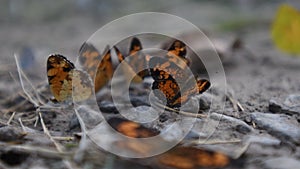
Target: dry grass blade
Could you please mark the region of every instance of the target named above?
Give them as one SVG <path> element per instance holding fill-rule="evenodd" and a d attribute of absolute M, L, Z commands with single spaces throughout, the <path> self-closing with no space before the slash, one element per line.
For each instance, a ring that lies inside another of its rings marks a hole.
<path fill-rule="evenodd" d="M 59 152 L 63 152 L 63 149 L 61 145 L 54 140 L 49 131 L 45 125 L 42 117 L 42 115 L 39 111 L 38 115 L 39 114 L 40 119 L 43 129 L 44 132 L 54 144 Z"/>
<path fill-rule="evenodd" d="M 55 140 L 51 135 L 49 131 L 45 125 L 42 117 L 42 115 L 39 111 L 38 115 L 39 114 L 40 119 L 44 132 L 54 144 L 56 148 L 58 151 L 58 152 L 62 153 L 64 152 L 62 146 L 57 142 Z M 77 165 L 73 165 L 69 160 L 63 160 L 63 161 L 67 168 L 71 169 L 75 167 L 72 167 Z"/>
<path fill-rule="evenodd" d="M 31 82 L 27 76 L 22 70 L 21 73 L 25 79 L 32 89 L 35 95 L 35 96 L 39 102 L 41 104 L 45 104 L 40 97 L 40 94 L 39 94 L 37 89 Z"/>
<path fill-rule="evenodd" d="M 22 73 L 21 73 L 22 71 L 20 67 L 19 62 L 15 53 L 14 55 L 17 67 L 18 74 L 21 86 L 23 91 L 30 102 L 36 107 L 40 106 L 39 105 L 31 96 L 25 89 L 24 83 L 22 77 Z"/>
<path fill-rule="evenodd" d="M 175 113 L 183 115 L 188 117 L 199 118 L 206 118 L 207 116 L 202 114 L 198 114 L 184 111 L 174 109 L 167 106 L 161 104 L 157 102 L 154 102 L 155 105 L 161 108 L 168 110 L 172 112 L 176 112 Z"/>
<path fill-rule="evenodd" d="M 228 95 L 225 97 L 227 97 L 233 106 L 233 107 L 235 111 L 241 110 L 240 111 L 244 112 L 244 108 L 242 106 L 239 101 Z"/>
<path fill-rule="evenodd" d="M 16 112 L 13 112 L 11 116 L 7 122 L 7 125 L 10 125 L 11 122 L 15 116 Z"/>
<path fill-rule="evenodd" d="M 10 149 L 12 149 L 24 152 L 26 153 L 37 154 L 47 158 L 59 158 L 57 159 L 67 158 L 73 155 L 73 153 L 59 152 L 55 150 L 48 148 L 36 146 L 24 145 L 14 145 L 6 143 L 2 143 L 1 141 L 0 146 L 0 147 L 4 147 Z"/>
<path fill-rule="evenodd" d="M 74 157 L 75 161 L 80 162 L 81 162 L 84 156 L 84 153 L 87 147 L 87 133 L 86 129 L 85 124 L 78 111 L 77 112 L 77 108 L 74 109 L 74 110 L 78 119 L 79 123 L 81 127 L 82 133 L 81 138 L 78 149 L 77 150 Z"/>
<path fill-rule="evenodd" d="M 75 139 L 74 137 L 57 137 L 53 136 L 52 138 L 56 140 L 63 141 L 71 141 Z"/>
<path fill-rule="evenodd" d="M 220 144 L 229 144 L 240 143 L 241 141 L 240 139 L 224 140 L 208 140 L 204 139 L 206 140 L 202 140 L 198 139 L 200 140 L 191 141 L 192 144 L 199 145 L 205 145 Z"/>

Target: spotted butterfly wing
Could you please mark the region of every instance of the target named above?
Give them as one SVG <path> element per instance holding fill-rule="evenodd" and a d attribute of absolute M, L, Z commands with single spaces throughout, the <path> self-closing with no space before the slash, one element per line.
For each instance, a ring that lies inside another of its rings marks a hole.
<path fill-rule="evenodd" d="M 93 45 L 88 43 L 84 43 L 80 49 L 79 56 L 80 54 L 79 61 L 82 66 L 83 66 L 84 70 L 88 72 L 88 73 L 94 81 L 94 84 L 95 92 L 99 91 L 104 86 L 109 82 L 112 77 L 113 73 L 113 68 L 110 50 L 108 45 L 105 49 L 102 55 L 100 53 Z"/>
<path fill-rule="evenodd" d="M 156 57 L 152 57 L 149 62 L 150 71 L 151 75 L 154 80 L 152 87 L 154 91 L 155 96 L 162 100 L 166 99 L 166 105 L 169 107 L 180 107 L 181 103 L 185 103 L 192 96 L 203 92 L 207 90 L 210 86 L 210 81 L 202 79 L 197 79 L 195 82 L 195 77 L 186 69 L 182 69 L 180 65 L 184 65 L 186 63 L 182 60 L 176 60 L 176 63 L 175 63 L 167 57 L 166 58 Z"/>
<path fill-rule="evenodd" d="M 135 37 L 134 37 L 131 42 L 129 54 L 129 56 L 132 56 L 130 60 L 129 59 L 129 64 L 134 70 L 141 78 L 144 78 L 149 75 L 148 69 L 146 69 L 147 63 L 146 57 L 144 53 L 140 51 L 143 49 L 143 48 L 141 43 L 139 39 Z"/>
<path fill-rule="evenodd" d="M 124 56 L 116 46 L 114 46 L 115 51 L 117 55 L 119 62 L 122 63 L 122 70 L 124 74 L 124 75 L 128 81 L 132 78 L 132 82 L 136 83 L 140 83 L 144 80 L 143 79 L 141 76 L 137 75 L 132 66 L 131 67 L 127 61 L 126 61 Z"/>
<path fill-rule="evenodd" d="M 205 149 L 194 147 L 188 147 L 178 146 L 161 155 L 160 154 L 157 158 L 159 163 L 165 166 L 178 169 L 186 169 L 207 168 L 222 168 L 227 166 L 231 163 L 232 159 L 228 156 L 221 152 L 215 151 L 210 151 Z"/>
<path fill-rule="evenodd" d="M 183 42 L 179 40 L 175 40 L 171 45 L 168 50 L 167 56 L 169 60 L 175 63 L 181 67 L 183 69 L 185 69 L 190 63 L 189 59 L 186 58 L 187 51 L 186 46 Z M 185 63 L 180 64 L 179 65 L 180 61 L 182 61 Z"/>
<path fill-rule="evenodd" d="M 92 95 L 92 90 L 90 80 L 87 74 L 81 71 L 75 69 L 75 67 L 73 63 L 68 60 L 63 56 L 58 54 L 53 54 L 48 57 L 47 64 L 47 71 L 48 81 L 50 88 L 51 91 L 53 95 L 58 102 L 69 101 L 73 100 L 75 101 L 79 101 L 84 100 L 88 98 Z"/>
<path fill-rule="evenodd" d="M 135 122 L 120 118 L 115 117 L 108 120 L 108 124 L 117 131 L 129 137 L 138 138 L 144 138 L 151 137 L 155 136 L 159 134 L 159 131 L 158 131 L 154 129 L 147 128 L 140 124 Z"/>

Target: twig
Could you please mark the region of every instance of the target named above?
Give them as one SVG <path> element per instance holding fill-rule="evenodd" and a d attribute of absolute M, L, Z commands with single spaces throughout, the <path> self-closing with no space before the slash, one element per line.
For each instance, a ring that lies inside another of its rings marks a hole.
<path fill-rule="evenodd" d="M 0 124 L 5 125 L 8 123 L 1 121 L 1 118 L 0 120 Z"/>
<path fill-rule="evenodd" d="M 61 145 L 55 141 L 49 132 L 49 131 L 45 125 L 43 120 L 42 115 L 40 112 L 38 112 L 40 119 L 43 129 L 44 132 L 54 144 L 59 152 L 63 152 Z"/>
<path fill-rule="evenodd" d="M 22 130 L 26 132 L 26 129 L 22 122 L 22 119 L 20 118 L 18 118 L 20 124 L 22 128 Z"/>
<path fill-rule="evenodd" d="M 227 95 L 227 97 L 231 103 L 233 107 L 234 111 L 238 111 L 237 101 L 232 98 L 231 96 Z"/>
<path fill-rule="evenodd" d="M 75 113 L 78 119 L 79 123 L 81 127 L 82 133 L 81 138 L 78 149 L 77 150 L 74 157 L 75 161 L 79 162 L 82 161 L 84 154 L 85 151 L 87 146 L 87 133 L 84 121 L 83 120 L 78 112 L 76 108 L 74 108 Z"/>
<path fill-rule="evenodd" d="M 15 53 L 14 55 L 17 67 L 18 73 L 19 78 L 22 89 L 25 94 L 30 102 L 33 104 L 34 104 L 35 107 L 38 107 L 39 105 L 29 94 L 25 89 L 21 73 L 22 71 L 20 68 L 19 62 Z"/>
<path fill-rule="evenodd" d="M 237 105 L 242 112 L 246 111 L 245 110 L 242 106 L 239 101 L 237 101 Z"/>
<path fill-rule="evenodd" d="M 11 116 L 7 122 L 7 125 L 11 125 L 10 124 L 14 117 L 16 112 L 13 112 Z"/>
<path fill-rule="evenodd" d="M 63 149 L 61 145 L 57 142 L 53 138 L 50 133 L 46 126 L 45 126 L 42 116 L 43 115 L 39 112 L 38 112 L 40 119 L 44 132 L 54 144 L 56 148 L 59 151 L 57 152 L 63 153 Z M 72 163 L 68 160 L 63 160 L 63 161 L 67 168 L 72 169 L 73 167 L 72 168 Z"/>
<path fill-rule="evenodd" d="M 38 154 L 44 157 L 51 158 L 63 158 L 68 157 L 73 155 L 73 153 L 59 152 L 58 151 L 47 148 L 35 146 L 23 145 L 14 145 L 1 142 L 0 145 L 0 147 L 4 147 L 12 149 L 15 149 L 23 152 L 35 154 Z"/>
<path fill-rule="evenodd" d="M 228 144 L 239 143 L 242 141 L 238 139 L 228 140 L 208 140 L 204 139 L 206 140 L 199 140 L 201 139 L 197 140 L 191 141 L 192 144 L 201 145 L 199 144 L 203 145 L 207 145 L 220 144 Z"/>
<path fill-rule="evenodd" d="M 41 100 L 40 95 L 38 92 L 37 88 L 33 85 L 27 76 L 22 70 L 21 72 L 23 76 L 27 82 L 31 87 L 32 88 L 35 95 L 40 104 L 46 104 Z"/>
<path fill-rule="evenodd" d="M 154 104 L 161 108 L 166 109 L 170 111 L 175 112 L 175 113 L 184 115 L 189 117 L 200 118 L 205 118 L 208 116 L 206 115 L 193 113 L 179 110 L 174 109 L 167 106 L 161 104 L 157 102 L 154 102 Z"/>
<path fill-rule="evenodd" d="M 74 137 L 60 137 L 56 136 L 58 137 L 54 136 L 53 135 L 53 139 L 61 141 L 71 141 L 75 139 Z"/>
<path fill-rule="evenodd" d="M 235 111 L 242 110 L 240 111 L 244 112 L 244 108 L 242 106 L 239 101 L 228 95 L 226 96 L 232 104 Z"/>

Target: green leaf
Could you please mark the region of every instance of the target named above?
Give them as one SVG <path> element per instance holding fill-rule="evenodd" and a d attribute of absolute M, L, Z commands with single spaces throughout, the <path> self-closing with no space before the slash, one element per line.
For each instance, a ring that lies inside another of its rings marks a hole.
<path fill-rule="evenodd" d="M 271 30 L 272 38 L 276 46 L 281 50 L 285 52 L 290 54 L 299 55 L 300 53 L 300 13 L 298 10 L 291 6 L 286 4 L 282 4 L 279 8 L 275 17 Z"/>

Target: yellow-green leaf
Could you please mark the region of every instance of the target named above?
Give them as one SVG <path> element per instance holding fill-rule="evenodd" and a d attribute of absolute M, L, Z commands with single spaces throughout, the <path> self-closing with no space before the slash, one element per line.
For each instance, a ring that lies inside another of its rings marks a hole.
<path fill-rule="evenodd" d="M 272 26 L 272 30 L 271 31 L 273 40 L 277 47 L 283 51 L 288 53 L 291 54 L 300 54 L 300 13 L 298 10 L 291 6 L 286 4 L 282 4 L 279 8 L 275 17 L 275 19 Z"/>

